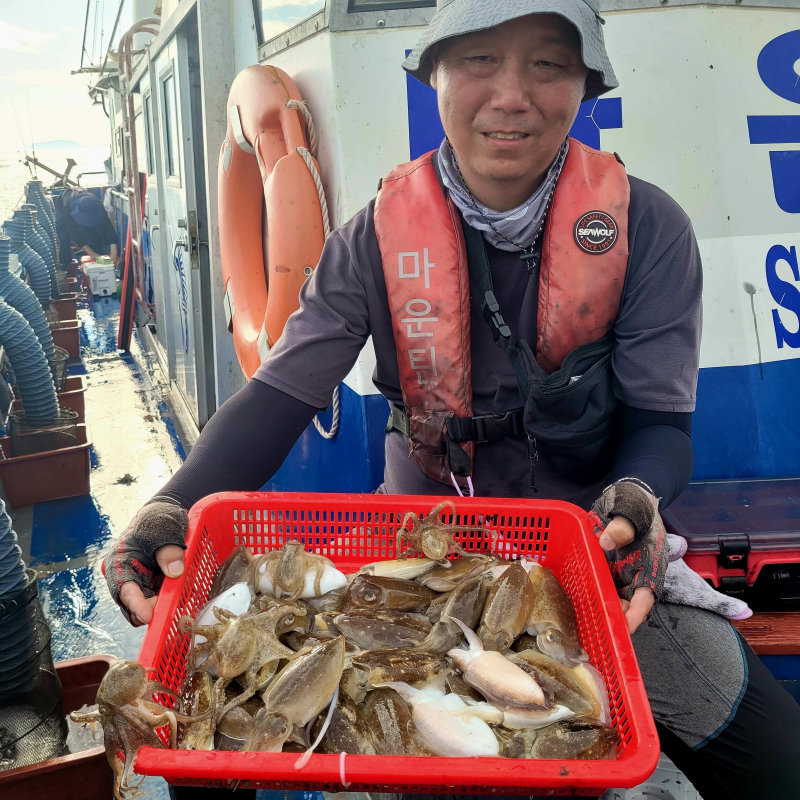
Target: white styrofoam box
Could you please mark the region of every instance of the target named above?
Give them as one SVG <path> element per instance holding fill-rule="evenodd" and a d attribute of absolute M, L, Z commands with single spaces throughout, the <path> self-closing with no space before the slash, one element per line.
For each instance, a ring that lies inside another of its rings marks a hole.
<path fill-rule="evenodd" d="M 90 291 L 94 295 L 108 296 L 114 294 L 116 290 L 116 277 L 114 265 L 95 264 L 84 266 L 83 270 L 88 282 Z"/>
<path fill-rule="evenodd" d="M 701 796 L 685 776 L 673 763 L 667 756 L 662 753 L 655 771 L 647 781 L 632 789 L 610 789 L 603 795 L 602 800 L 702 800 Z"/>

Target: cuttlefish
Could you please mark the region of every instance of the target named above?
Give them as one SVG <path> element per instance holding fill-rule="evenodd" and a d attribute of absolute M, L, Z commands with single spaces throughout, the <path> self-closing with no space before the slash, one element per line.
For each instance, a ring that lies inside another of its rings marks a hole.
<path fill-rule="evenodd" d="M 390 682 L 380 686 L 393 689 L 412 707 L 412 718 L 418 734 L 422 737 L 426 746 L 436 755 L 450 757 L 500 756 L 500 745 L 490 727 L 482 720 L 476 717 L 468 720 L 462 718 L 459 714 L 468 707 L 462 698 L 455 694 L 445 694 L 444 689 L 435 686 L 417 689 L 402 683 Z"/>
<path fill-rule="evenodd" d="M 463 675 L 465 682 L 480 692 L 491 704 L 500 709 L 542 708 L 547 706 L 544 692 L 534 678 L 499 652 L 486 650 L 478 636 L 459 620 L 452 619 L 462 630 L 470 649 L 455 648 L 447 652 Z"/>

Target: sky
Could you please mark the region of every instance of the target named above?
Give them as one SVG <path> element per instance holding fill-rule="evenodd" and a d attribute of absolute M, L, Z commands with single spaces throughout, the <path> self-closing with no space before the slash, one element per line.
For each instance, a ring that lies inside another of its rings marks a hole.
<path fill-rule="evenodd" d="M 87 93 L 88 84 L 96 79 L 95 75 L 70 75 L 71 71 L 79 68 L 87 0 L 0 0 L 0 151 L 21 151 L 23 138 L 28 150 L 32 141 L 41 142 L 59 139 L 74 141 L 87 146 L 108 145 L 110 136 L 107 120 L 100 106 L 92 106 Z M 324 0 L 261 0 L 266 38 L 272 37 L 324 7 Z M 119 5 L 119 0 L 88 0 L 89 12 L 85 62 L 99 63 L 102 59 Z M 131 0 L 126 1 L 113 46 L 116 51 L 120 37 L 131 25 Z"/>
<path fill-rule="evenodd" d="M 263 26 L 265 39 L 267 40 L 277 35 L 325 7 L 325 0 L 261 0 L 263 16 Z M 9 0 L 0 0 L 1 4 Z"/>
<path fill-rule="evenodd" d="M 93 108 L 86 88 L 96 75 L 70 75 L 71 71 L 79 68 L 87 0 L 0 0 L 0 152 L 22 150 L 22 139 L 14 115 L 14 109 L 27 149 L 32 141 L 41 142 L 58 139 L 71 140 L 87 146 L 108 145 L 110 138 L 108 122 L 100 105 Z M 95 62 L 101 62 L 119 5 L 118 0 L 89 0 L 90 18 L 86 40 L 85 64 L 93 54 Z M 131 25 L 130 0 L 124 7 L 114 45 L 116 50 L 120 36 Z"/>

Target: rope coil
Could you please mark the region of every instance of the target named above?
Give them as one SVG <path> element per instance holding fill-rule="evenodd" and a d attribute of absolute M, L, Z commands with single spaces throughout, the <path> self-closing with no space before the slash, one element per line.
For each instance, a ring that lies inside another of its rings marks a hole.
<path fill-rule="evenodd" d="M 312 116 L 306 102 L 290 99 L 287 103 L 286 107 L 300 112 L 304 115 L 308 132 L 309 148 L 301 147 L 296 148 L 298 154 L 302 157 L 312 176 L 318 195 L 322 215 L 324 236 L 326 241 L 331 232 L 329 212 L 322 182 L 315 160 L 317 155 L 318 142 Z M 315 427 L 322 437 L 329 440 L 335 438 L 338 432 L 340 420 L 340 388 L 337 384 L 334 390 L 331 403 L 332 409 L 332 420 L 330 430 L 326 430 L 316 414 L 313 420 Z"/>

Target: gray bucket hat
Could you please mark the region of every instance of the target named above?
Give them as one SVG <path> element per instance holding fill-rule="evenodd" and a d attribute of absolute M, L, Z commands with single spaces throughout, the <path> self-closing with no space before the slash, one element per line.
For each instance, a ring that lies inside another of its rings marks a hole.
<path fill-rule="evenodd" d="M 583 64 L 590 70 L 584 100 L 592 99 L 619 86 L 606 52 L 602 28 L 604 23 L 599 13 L 597 0 L 438 0 L 438 9 L 418 43 L 402 65 L 404 69 L 423 83 L 430 85 L 431 63 L 431 48 L 437 43 L 446 39 L 495 27 L 510 20 L 533 14 L 555 14 L 563 17 L 577 29 L 581 39 Z"/>

